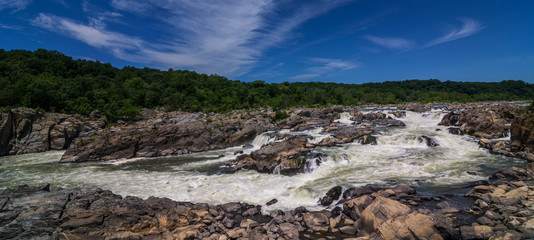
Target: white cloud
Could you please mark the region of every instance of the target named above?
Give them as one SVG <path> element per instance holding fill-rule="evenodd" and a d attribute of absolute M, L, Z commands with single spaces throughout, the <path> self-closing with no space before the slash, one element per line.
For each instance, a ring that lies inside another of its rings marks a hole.
<path fill-rule="evenodd" d="M 0 28 L 12 30 L 21 30 L 22 28 L 20 26 L 10 25 L 0 23 Z"/>
<path fill-rule="evenodd" d="M 19 11 L 24 9 L 33 1 L 31 0 L 1 0 L 0 3 L 0 10 L 9 9 L 13 9 L 14 12 Z"/>
<path fill-rule="evenodd" d="M 472 19 L 466 18 L 464 18 L 460 19 L 463 25 L 460 29 L 456 28 L 452 29 L 450 32 L 443 36 L 435 39 L 431 41 L 423 47 L 427 47 L 436 45 L 444 43 L 463 38 L 470 36 L 480 31 L 485 28 L 481 23 Z"/>
<path fill-rule="evenodd" d="M 157 27 L 148 28 L 145 36 L 154 35 L 166 35 L 165 39 L 151 39 L 123 34 L 121 30 L 113 31 L 104 24 L 113 16 L 101 15 L 90 17 L 87 24 L 48 14 L 41 14 L 33 21 L 34 25 L 72 37 L 95 47 L 108 49 L 117 57 L 129 61 L 149 64 L 163 69 L 170 68 L 185 68 L 202 72 L 238 76 L 248 72 L 266 50 L 293 37 L 294 30 L 305 22 L 347 2 L 346 0 L 329 1 L 325 0 L 304 4 L 296 9 L 290 14 L 282 16 L 278 13 L 279 5 L 288 2 L 272 0 L 208 0 L 202 1 L 182 0 L 112 0 L 111 5 L 115 10 L 128 12 L 156 23 Z M 84 9 L 89 7 L 86 3 Z"/>
<path fill-rule="evenodd" d="M 111 48 L 115 50 L 120 50 L 137 49 L 141 48 L 144 43 L 141 39 L 133 38 L 123 34 L 98 29 L 92 26 L 76 23 L 71 20 L 64 18 L 52 15 L 41 13 L 32 22 L 32 24 L 48 30 L 58 32 L 64 34 L 81 41 L 91 46 L 101 48 Z"/>
<path fill-rule="evenodd" d="M 309 64 L 314 66 L 307 68 L 308 73 L 299 74 L 288 78 L 294 80 L 307 80 L 315 78 L 327 73 L 336 72 L 341 72 L 356 68 L 360 66 L 360 63 L 356 62 L 347 61 L 338 59 L 320 58 L 313 58 L 309 60 Z"/>
<path fill-rule="evenodd" d="M 363 36 L 363 38 L 367 40 L 368 40 L 377 45 L 388 48 L 392 50 L 404 51 L 407 50 L 411 49 L 416 46 L 415 42 L 411 40 L 400 38 L 387 38 L 374 36 L 370 35 Z"/>
<path fill-rule="evenodd" d="M 305 74 L 301 74 L 290 77 L 289 78 L 289 79 L 294 80 L 307 80 L 315 78 L 321 75 L 317 73 L 307 73 Z"/>

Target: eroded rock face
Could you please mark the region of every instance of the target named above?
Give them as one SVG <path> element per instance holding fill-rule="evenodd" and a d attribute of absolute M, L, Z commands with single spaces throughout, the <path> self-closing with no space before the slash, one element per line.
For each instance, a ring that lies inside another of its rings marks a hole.
<path fill-rule="evenodd" d="M 2 114 L 0 120 L 0 156 L 5 155 L 31 153 L 52 150 L 59 150 L 68 148 L 76 137 L 89 135 L 104 125 L 102 120 L 92 120 L 81 117 L 77 115 L 72 115 L 53 113 L 41 113 L 25 108 L 12 109 L 8 114 Z"/>
<path fill-rule="evenodd" d="M 150 112 L 147 116 L 149 118 L 132 125 L 123 125 L 100 130 L 91 137 L 81 138 L 75 141 L 67 151 L 60 162 L 102 161 L 127 158 L 146 157 L 153 157 L 180 154 L 218 149 L 241 145 L 252 139 L 263 132 L 288 128 L 296 131 L 305 130 L 316 127 L 329 125 L 334 119 L 338 118 L 340 113 L 343 109 L 338 107 L 313 109 L 299 108 L 287 112 L 291 116 L 278 122 L 271 121 L 275 113 L 268 109 L 259 111 L 237 111 L 227 114 L 212 114 L 179 112 L 163 113 Z"/>
<path fill-rule="evenodd" d="M 172 112 L 174 113 L 163 113 L 156 118 L 138 122 L 133 125 L 126 125 L 102 129 L 89 138 L 79 138 L 65 153 L 60 162 L 71 162 L 100 161 L 141 157 L 153 157 L 204 151 L 239 145 L 251 140 L 258 134 L 275 128 L 268 114 L 238 112 L 226 115 L 222 114 L 216 114 L 208 115 L 200 113 Z"/>

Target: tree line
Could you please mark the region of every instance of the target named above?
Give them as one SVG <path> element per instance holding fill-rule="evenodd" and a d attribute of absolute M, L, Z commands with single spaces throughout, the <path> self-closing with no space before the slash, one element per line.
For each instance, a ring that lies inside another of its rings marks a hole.
<path fill-rule="evenodd" d="M 95 110 L 100 110 L 110 121 L 133 119 L 141 108 L 163 107 L 167 110 L 217 112 L 264 107 L 279 109 L 302 106 L 357 105 L 370 103 L 385 104 L 413 102 L 462 102 L 512 100 L 526 100 L 534 98 L 534 85 L 517 80 L 509 80 L 498 82 L 468 82 L 440 81 L 435 79 L 421 80 L 390 81 L 379 83 L 349 84 L 317 82 L 269 83 L 262 81 L 247 82 L 230 80 L 222 76 L 201 74 L 192 71 L 171 69 L 164 71 L 148 68 L 125 67 L 120 69 L 99 61 L 75 60 L 59 52 L 40 49 L 35 51 L 19 50 L 6 51 L 0 48 L 0 107 L 5 109 L 21 106 L 42 109 L 48 111 L 87 115 Z"/>

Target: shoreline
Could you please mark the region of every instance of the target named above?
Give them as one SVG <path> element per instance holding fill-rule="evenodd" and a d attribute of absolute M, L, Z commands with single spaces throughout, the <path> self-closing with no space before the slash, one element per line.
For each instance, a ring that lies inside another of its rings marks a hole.
<path fill-rule="evenodd" d="M 0 191 L 0 233 L 8 237 L 41 237 L 55 239 L 76 239 L 80 238 L 103 239 L 115 238 L 124 239 L 198 239 L 202 238 L 217 239 L 266 239 L 271 237 L 289 239 L 345 239 L 349 238 L 370 239 L 413 239 L 417 238 L 442 239 L 486 239 L 492 236 L 498 239 L 529 239 L 534 233 L 534 211 L 529 211 L 534 205 L 534 163 L 529 163 L 523 168 L 512 167 L 493 174 L 488 182 L 482 182 L 471 187 L 465 195 L 473 203 L 469 209 L 459 209 L 457 205 L 440 196 L 418 196 L 414 188 L 404 185 L 391 188 L 377 189 L 362 187 L 342 192 L 331 190 L 323 197 L 339 201 L 334 208 L 317 211 L 309 211 L 302 207 L 284 211 L 275 211 L 267 215 L 261 213 L 261 207 L 237 202 L 215 205 L 200 203 L 178 202 L 165 198 L 150 197 L 144 200 L 136 197 L 115 195 L 110 191 L 99 189 L 84 189 L 80 190 L 58 189 L 46 184 L 35 186 L 22 185 L 13 191 Z"/>

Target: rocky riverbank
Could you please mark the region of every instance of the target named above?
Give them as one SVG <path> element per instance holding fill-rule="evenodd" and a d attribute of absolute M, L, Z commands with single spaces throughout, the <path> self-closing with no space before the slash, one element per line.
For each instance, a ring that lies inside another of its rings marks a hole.
<path fill-rule="evenodd" d="M 530 164 L 525 168 L 512 168 L 503 170 L 491 176 L 489 182 L 481 182 L 465 195 L 476 203 L 467 211 L 460 209 L 444 196 L 418 196 L 414 188 L 407 186 L 399 186 L 388 189 L 377 189 L 370 187 L 353 188 L 342 191 L 341 187 L 332 188 L 319 202 L 329 208 L 321 211 L 309 211 L 302 207 L 287 211 L 275 211 L 267 215 L 262 214 L 261 207 L 236 202 L 212 206 L 200 203 L 178 202 L 165 198 L 151 197 L 145 200 L 135 197 L 123 197 L 101 189 L 71 190 L 54 188 L 49 185 L 31 186 L 21 186 L 13 191 L 0 192 L 0 234 L 3 238 L 34 239 L 350 239 L 530 239 L 534 233 L 534 165 Z"/>
<path fill-rule="evenodd" d="M 254 169 L 260 172 L 273 172 L 278 165 L 282 173 L 288 173 L 292 174 L 301 171 L 304 167 L 304 159 L 311 149 L 321 146 L 330 146 L 348 143 L 360 137 L 365 143 L 373 141 L 369 134 L 374 132 L 376 126 L 384 126 L 388 127 L 405 126 L 402 121 L 390 117 L 382 113 L 365 113 L 339 107 L 310 109 L 306 108 L 298 108 L 287 111 L 288 117 L 279 121 L 272 120 L 276 113 L 269 111 L 236 111 L 229 114 L 211 114 L 178 112 L 168 113 L 159 113 L 152 117 L 134 124 L 107 128 L 96 131 L 91 136 L 81 137 L 72 144 L 62 158 L 60 162 L 105 161 L 110 160 L 155 157 L 191 153 L 237 146 L 241 146 L 245 149 L 249 148 L 248 144 L 258 135 L 270 131 L 274 132 L 277 140 L 249 154 L 242 154 L 235 160 L 226 163 L 235 171 L 241 169 Z M 335 122 L 340 118 L 340 113 L 350 111 L 351 117 L 358 125 L 346 125 Z M 320 141 L 316 141 L 306 132 L 314 129 L 319 129 L 321 134 L 326 136 Z M 288 130 L 288 134 L 281 133 L 283 129 Z"/>
<path fill-rule="evenodd" d="M 22 186 L 15 190 L 0 192 L 0 236 L 7 238 L 76 239 L 340 239 L 344 238 L 375 239 L 530 239 L 534 233 L 534 210 L 533 163 L 523 168 L 508 168 L 492 175 L 488 181 L 480 181 L 472 184 L 466 196 L 475 203 L 468 210 L 453 200 L 450 195 L 418 195 L 414 188 L 407 186 L 379 189 L 370 186 L 346 189 L 336 186 L 316 201 L 326 208 L 320 211 L 310 211 L 302 207 L 286 211 L 273 211 L 266 215 L 260 207 L 242 203 L 230 203 L 214 205 L 173 201 L 169 199 L 151 197 L 145 200 L 135 197 L 123 197 L 101 189 L 74 190 L 53 188 L 47 185 L 37 186 Z M 307 159 L 321 159 L 313 149 L 359 141 L 363 144 L 376 144 L 373 134 L 380 128 L 402 128 L 406 109 L 426 111 L 431 105 L 400 106 L 388 114 L 364 111 L 360 108 L 295 109 L 288 111 L 289 118 L 273 122 L 274 111 L 254 112 L 241 111 L 230 114 L 172 113 L 155 113 L 136 124 L 107 127 L 85 134 L 83 130 L 78 133 L 81 137 L 70 141 L 70 148 L 63 158 L 73 162 L 111 160 L 121 158 L 154 157 L 238 146 L 248 149 L 252 137 L 266 133 L 273 140 L 254 151 L 234 153 L 239 157 L 225 163 L 234 170 L 251 169 L 266 173 L 296 174 L 306 168 Z M 516 108 L 499 103 L 446 106 L 450 112 L 442 119 L 441 124 L 450 126 L 450 134 L 469 134 L 478 138 L 482 147 L 488 148 L 492 153 L 528 158 L 533 148 L 531 118 L 518 114 Z M 429 135 L 410 136 L 411 141 L 425 142 L 429 148 L 439 146 L 439 142 L 433 141 L 431 128 Z M 503 139 L 509 131 L 512 141 Z"/>
<path fill-rule="evenodd" d="M 101 119 L 80 117 L 79 115 L 73 115 L 54 113 L 44 113 L 34 110 L 26 108 L 18 108 L 5 113 L 0 113 L 0 156 L 40 152 L 52 150 L 60 150 L 69 148 L 74 139 L 78 137 L 85 137 L 91 135 L 92 133 L 105 126 L 104 121 Z"/>
<path fill-rule="evenodd" d="M 445 108 L 450 112 L 444 116 L 439 125 L 450 126 L 449 132 L 453 134 L 465 134 L 474 136 L 480 139 L 480 145 L 495 154 L 522 158 L 530 161 L 534 161 L 534 127 L 532 119 L 532 113 L 520 113 L 518 108 L 505 104 L 497 103 L 491 104 L 470 104 L 450 105 Z M 510 140 L 504 138 L 508 138 L 510 136 Z"/>

